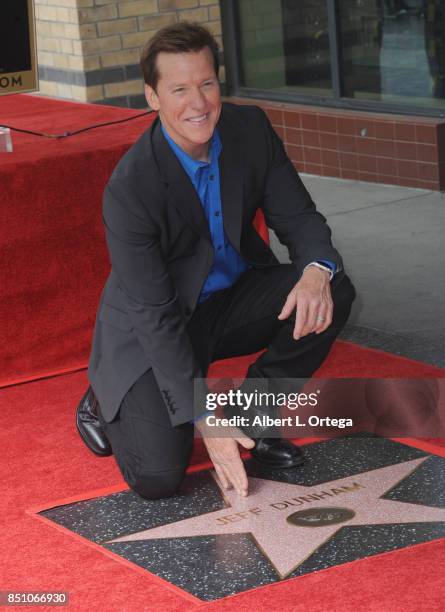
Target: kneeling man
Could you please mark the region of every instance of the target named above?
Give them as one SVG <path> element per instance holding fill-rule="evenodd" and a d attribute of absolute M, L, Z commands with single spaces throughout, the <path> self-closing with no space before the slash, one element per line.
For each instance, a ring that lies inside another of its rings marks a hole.
<path fill-rule="evenodd" d="M 200 431 L 223 487 L 234 486 L 241 495 L 247 495 L 247 480 L 238 445 L 251 449 L 256 460 L 278 468 L 299 466 L 304 458 L 300 449 L 286 440 L 259 435 L 253 440 L 240 429 L 234 438 L 210 436 L 205 419 L 194 419 L 194 379 L 205 377 L 212 360 L 248 354 L 266 349 L 248 369 L 247 379 L 309 378 L 319 368 L 348 317 L 354 296 L 353 286 L 343 271 L 341 255 L 332 247 L 330 230 L 309 195 L 263 111 L 254 105 L 242 106 L 221 102 L 218 74 L 218 44 L 204 27 L 183 22 L 161 29 L 146 45 L 141 60 L 147 103 L 160 115 L 118 163 L 104 191 L 103 217 L 112 268 L 99 303 L 88 372 L 90 385 L 77 410 L 77 427 L 84 441 L 97 455 L 113 454 L 127 484 L 141 496 L 152 499 L 171 495 L 178 489 L 190 460 L 195 425 Z M 281 265 L 252 224 L 258 210 L 262 211 L 267 224 L 288 249 L 291 263 Z"/>

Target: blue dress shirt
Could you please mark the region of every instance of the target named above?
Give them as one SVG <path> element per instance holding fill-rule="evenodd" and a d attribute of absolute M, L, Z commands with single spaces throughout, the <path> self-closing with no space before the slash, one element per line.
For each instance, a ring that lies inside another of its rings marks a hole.
<path fill-rule="evenodd" d="M 218 160 L 222 149 L 222 143 L 217 129 L 215 128 L 209 147 L 209 162 L 195 160 L 178 146 L 172 139 L 163 125 L 161 124 L 164 136 L 190 179 L 197 193 L 203 207 L 204 212 L 207 219 L 214 250 L 214 261 L 209 274 L 201 290 L 199 302 L 205 301 L 214 292 L 231 286 L 245 270 L 251 267 L 230 244 L 226 235 L 223 224 L 220 184 L 220 176 Z"/>

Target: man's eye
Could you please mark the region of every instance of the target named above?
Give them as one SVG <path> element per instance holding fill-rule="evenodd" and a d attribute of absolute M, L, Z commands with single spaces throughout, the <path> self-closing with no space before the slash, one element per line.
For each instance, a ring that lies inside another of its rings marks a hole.
<path fill-rule="evenodd" d="M 208 81 L 210 82 L 205 82 L 204 85 L 204 87 L 208 87 L 207 88 L 213 85 L 213 81 Z"/>
<path fill-rule="evenodd" d="M 182 93 L 184 90 L 184 88 L 176 88 L 178 89 L 174 89 L 173 92 L 174 93 Z"/>

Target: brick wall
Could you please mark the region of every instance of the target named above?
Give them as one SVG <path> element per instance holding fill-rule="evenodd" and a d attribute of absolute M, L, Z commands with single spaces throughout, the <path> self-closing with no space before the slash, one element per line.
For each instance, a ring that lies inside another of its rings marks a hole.
<path fill-rule="evenodd" d="M 144 107 L 146 103 L 143 94 L 143 83 L 139 65 L 139 58 L 142 47 L 156 31 L 165 25 L 182 20 L 196 21 L 206 25 L 215 36 L 222 48 L 219 0 L 35 0 L 37 41 L 40 83 L 40 93 L 61 98 L 90 102 L 99 102 L 121 106 Z M 224 67 L 219 77 L 224 81 Z"/>
<path fill-rule="evenodd" d="M 230 98 L 232 102 L 244 104 L 256 104 L 264 109 L 277 133 L 283 141 L 288 154 L 298 171 L 321 176 L 342 178 L 435 190 L 445 190 L 445 123 L 442 118 L 430 118 L 345 110 L 240 98 Z"/>

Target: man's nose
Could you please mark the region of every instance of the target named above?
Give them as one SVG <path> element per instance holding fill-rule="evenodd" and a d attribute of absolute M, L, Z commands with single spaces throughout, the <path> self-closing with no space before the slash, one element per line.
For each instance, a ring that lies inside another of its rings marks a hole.
<path fill-rule="evenodd" d="M 200 89 L 201 88 L 195 88 L 197 89 L 193 90 L 191 103 L 193 108 L 199 110 L 204 109 L 206 105 L 206 101 L 205 97 Z"/>

